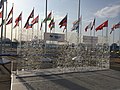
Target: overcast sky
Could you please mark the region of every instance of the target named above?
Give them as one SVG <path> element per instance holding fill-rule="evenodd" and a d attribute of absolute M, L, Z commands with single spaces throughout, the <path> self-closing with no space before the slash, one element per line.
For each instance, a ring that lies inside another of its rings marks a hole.
<path fill-rule="evenodd" d="M 90 31 L 89 33 L 89 29 L 88 32 L 85 32 L 84 30 L 85 26 L 87 26 L 90 22 L 91 21 L 96 17 L 96 26 L 100 25 L 100 24 L 106 20 L 109 20 L 109 32 L 112 25 L 119 22 L 120 20 L 120 0 L 81 0 L 81 10 L 80 14 L 82 15 L 82 34 L 85 35 L 89 35 Z M 52 9 L 53 14 L 51 15 L 54 16 L 56 24 L 55 29 L 56 32 L 61 32 L 61 34 L 63 29 L 61 29 L 59 28 L 58 24 L 63 17 L 68 13 L 68 32 L 70 32 L 71 33 L 72 23 L 77 19 L 78 15 L 78 0 L 48 0 L 48 14 Z M 40 15 L 40 21 L 44 19 L 45 17 L 45 1 L 47 0 L 8 0 L 8 12 L 9 12 L 12 6 L 12 3 L 14 3 L 14 19 L 19 15 L 22 10 L 23 14 L 23 26 L 27 19 L 33 8 L 34 6 L 35 10 L 35 16 Z M 119 30 L 116 30 L 115 33 L 116 39 L 116 43 L 118 40 L 119 33 L 118 35 Z M 101 35 L 101 31 L 99 31 L 95 34 L 97 35 Z M 109 36 L 111 39 L 112 42 L 112 35 L 109 34 Z M 74 32 L 76 31 L 72 32 L 72 33 L 76 33 Z M 73 36 L 72 34 L 69 35 Z M 105 33 L 105 28 L 104 31 Z M 9 25 L 8 27 L 10 27 Z M 9 31 L 8 32 L 9 34 Z"/>

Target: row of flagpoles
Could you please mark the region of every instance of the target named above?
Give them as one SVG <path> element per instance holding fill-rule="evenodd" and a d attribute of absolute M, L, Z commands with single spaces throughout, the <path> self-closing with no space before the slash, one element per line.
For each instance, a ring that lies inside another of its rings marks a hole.
<path fill-rule="evenodd" d="M 47 26 L 46 25 L 47 21 L 50 21 L 49 25 L 48 25 L 51 31 L 54 27 L 55 29 L 55 25 L 54 16 L 52 19 L 52 12 L 50 12 L 47 16 L 47 13 L 46 14 L 46 18 L 41 22 L 40 29 L 39 28 L 39 15 L 34 18 L 34 7 L 33 9 L 29 16 L 28 17 L 28 18 L 24 26 L 24 28 L 28 29 L 31 28 L 33 29 L 34 24 L 38 23 L 38 27 L 37 30 L 41 30 L 43 25 L 41 24 L 45 23 L 45 32 L 47 32 L 47 28 L 46 28 Z M 6 2 L 6 8 L 7 6 L 7 2 L 6 0 L 2 0 L 1 2 L 2 6 L 1 5 L 2 11 L 0 13 L 0 18 L 2 18 L 3 19 L 1 24 L 0 27 L 1 25 L 1 36 L 3 32 L 3 27 L 2 25 L 5 24 L 5 26 L 11 24 L 11 41 L 12 39 L 12 30 L 13 32 L 12 28 L 13 29 L 20 25 L 19 23 L 21 20 L 21 29 L 22 27 L 22 11 L 20 14 L 15 20 L 15 24 L 13 28 L 13 5 L 10 11 L 6 17 L 5 18 L 4 20 L 3 18 L 4 8 L 4 2 Z M 89 31 L 87 30 L 90 29 L 90 35 L 91 37 L 91 32 L 93 29 L 94 27 L 94 37 L 95 35 L 95 31 L 102 30 L 104 29 L 102 28 L 106 27 L 108 30 L 108 20 L 107 20 L 101 24 L 97 27 L 95 27 L 95 25 L 96 19 L 94 18 L 93 22 L 90 22 L 85 28 L 85 32 Z M 82 24 L 82 15 L 80 18 L 80 0 L 79 1 L 79 7 L 78 14 L 78 18 L 77 20 L 73 22 L 73 26 L 71 30 L 72 31 L 77 30 L 78 36 L 78 42 L 79 40 L 79 33 L 81 36 L 81 29 L 79 32 L 79 27 L 81 21 Z M 67 38 L 67 20 L 68 14 L 66 14 L 66 16 L 61 20 L 59 24 L 60 28 L 64 27 L 63 31 L 65 31 L 66 29 L 66 36 Z M 111 29 L 110 35 L 115 29 L 120 28 L 120 22 L 116 23 L 118 24 L 113 25 L 113 26 Z M 5 34 L 4 34 L 6 38 L 6 27 L 5 29 Z M 107 38 L 108 37 L 107 33 L 108 31 L 107 29 L 106 34 Z M 47 8 L 47 0 L 46 1 L 46 10 Z M 30 19 L 32 18 L 32 20 L 30 23 Z M 32 38 L 33 36 L 33 31 L 32 32 Z M 47 12 L 47 10 L 45 11 Z M 6 9 L 7 11 L 7 8 Z M 82 25 L 81 26 L 82 28 Z"/>

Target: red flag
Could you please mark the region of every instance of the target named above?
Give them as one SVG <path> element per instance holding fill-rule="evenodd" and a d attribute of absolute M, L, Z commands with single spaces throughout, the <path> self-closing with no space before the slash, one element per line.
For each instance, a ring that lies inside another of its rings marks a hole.
<path fill-rule="evenodd" d="M 2 10 L 0 13 L 0 18 L 2 18 Z"/>
<path fill-rule="evenodd" d="M 6 24 L 7 25 L 12 23 L 12 16 L 10 19 Z"/>
<path fill-rule="evenodd" d="M 20 22 L 18 21 L 22 20 L 22 11 L 19 16 L 16 18 L 15 23 Z"/>
<path fill-rule="evenodd" d="M 39 19 L 39 14 L 38 16 L 30 22 L 34 25 L 36 23 L 38 23 Z"/>
<path fill-rule="evenodd" d="M 105 27 L 108 27 L 108 20 L 106 21 L 100 25 L 96 28 L 96 31 L 101 30 Z"/>
<path fill-rule="evenodd" d="M 6 20 L 6 22 L 9 18 L 12 13 L 13 15 L 13 6 L 10 11 Z"/>

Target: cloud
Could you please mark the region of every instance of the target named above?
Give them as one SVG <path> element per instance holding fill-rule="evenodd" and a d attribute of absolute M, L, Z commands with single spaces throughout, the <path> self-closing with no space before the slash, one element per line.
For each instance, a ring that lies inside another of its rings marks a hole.
<path fill-rule="evenodd" d="M 109 18 L 113 18 L 119 15 L 120 13 L 120 5 L 112 5 L 114 6 L 109 6 L 105 7 L 100 10 L 97 11 L 94 15 L 101 18 L 107 18 L 105 17 Z"/>

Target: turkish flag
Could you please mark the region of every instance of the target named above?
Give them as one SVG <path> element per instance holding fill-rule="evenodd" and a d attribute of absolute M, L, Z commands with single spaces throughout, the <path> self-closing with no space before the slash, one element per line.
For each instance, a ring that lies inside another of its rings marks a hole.
<path fill-rule="evenodd" d="M 96 31 L 101 30 L 105 27 L 108 27 L 108 20 L 106 21 L 100 25 L 96 28 Z"/>

